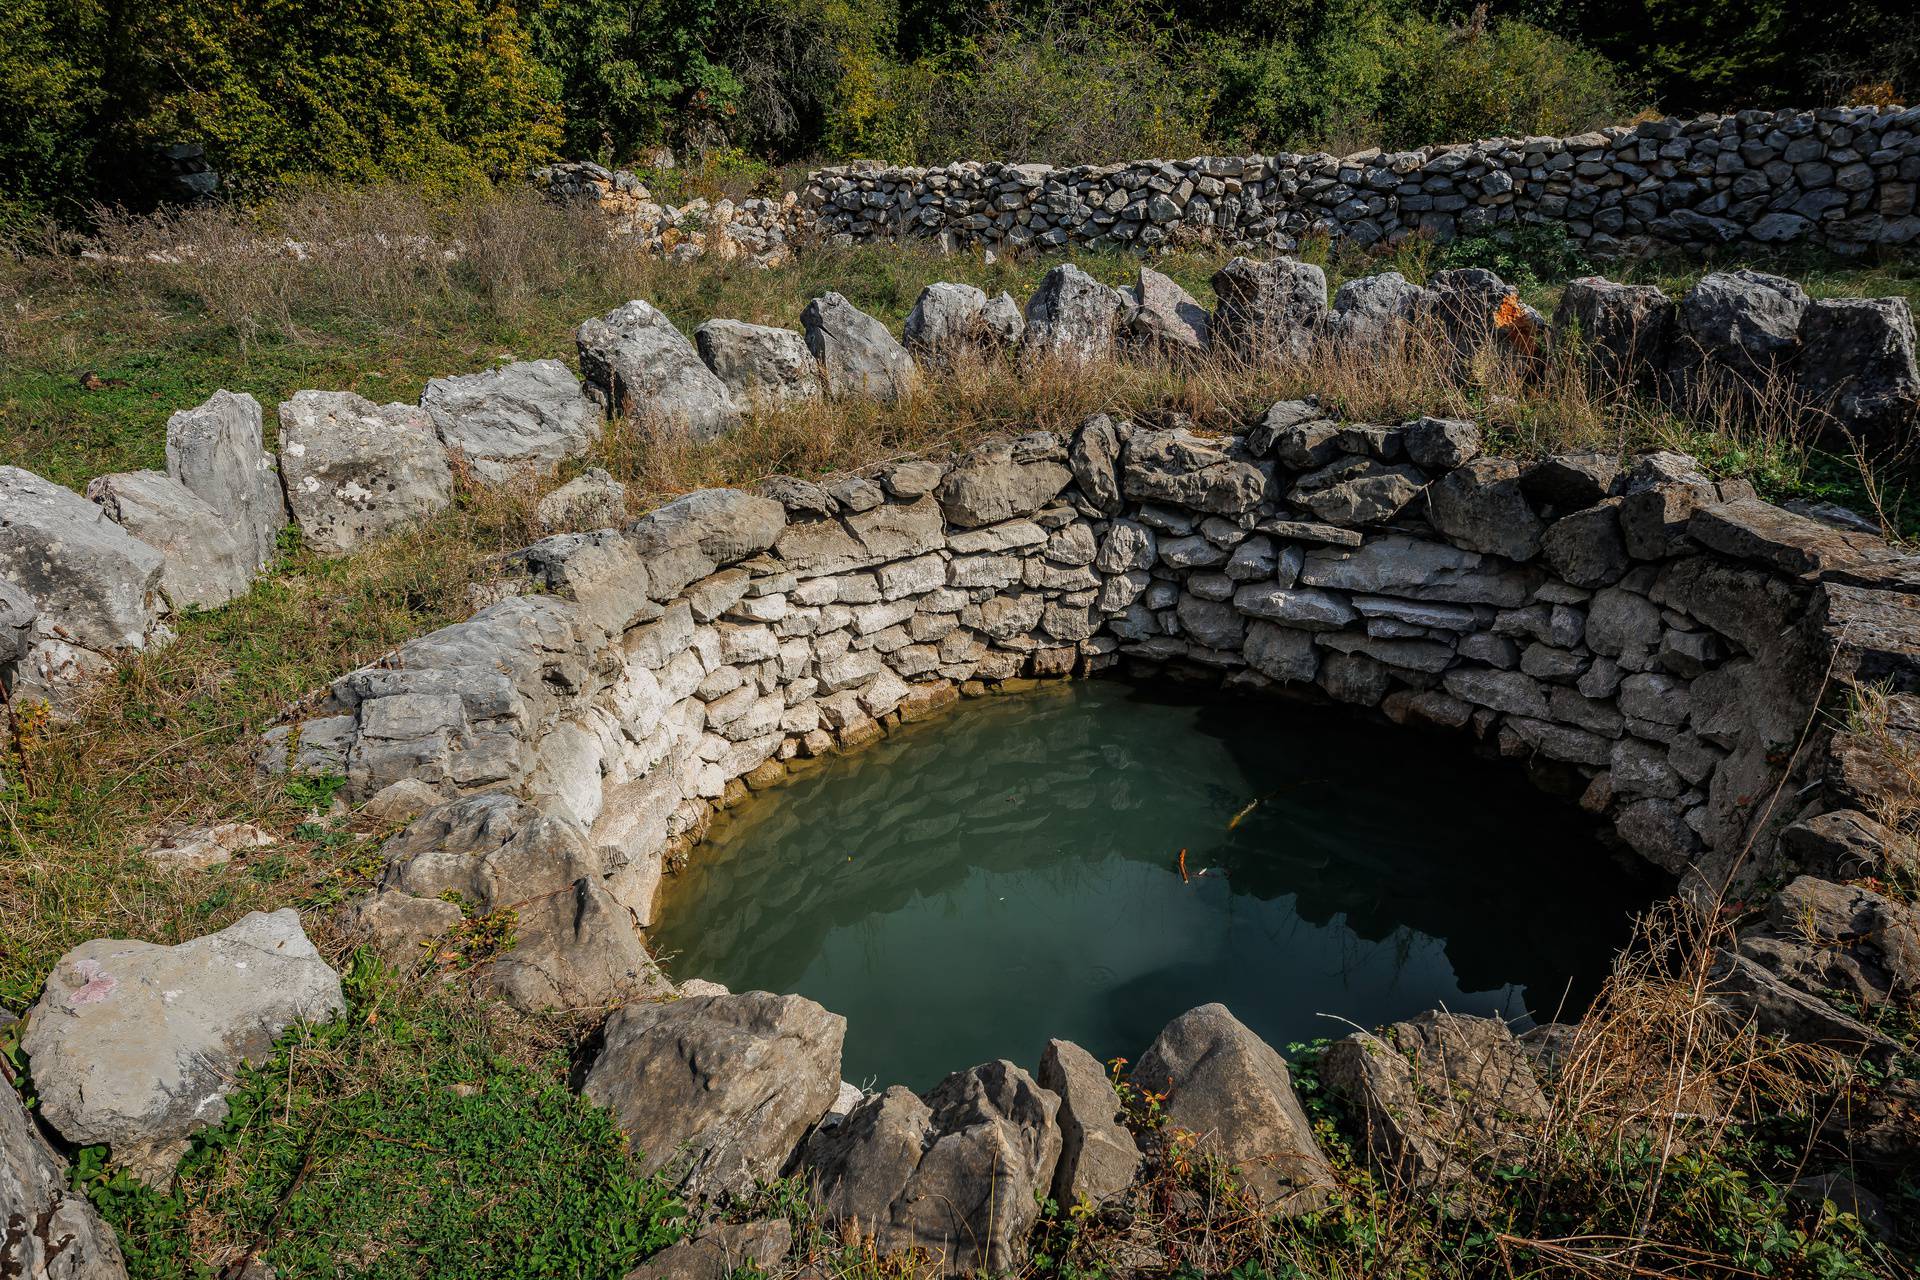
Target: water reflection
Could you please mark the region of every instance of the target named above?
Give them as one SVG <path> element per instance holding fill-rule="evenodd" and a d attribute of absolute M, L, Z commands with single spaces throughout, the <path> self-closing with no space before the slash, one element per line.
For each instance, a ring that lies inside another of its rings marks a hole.
<path fill-rule="evenodd" d="M 810 996 L 848 1016 L 847 1075 L 925 1087 L 950 1070 L 999 1055 L 1030 1064 L 1049 1034 L 1075 1038 L 1099 1055 L 1135 1055 L 1168 1018 L 1198 1003 L 1219 999 L 1274 1043 L 1343 1033 L 1342 1018 L 1366 1026 L 1436 1006 L 1521 1018 L 1584 1002 L 1626 933 L 1627 914 L 1662 890 L 1649 873 L 1598 848 L 1577 815 L 1464 751 L 1457 740 L 1419 736 L 1271 701 L 1177 702 L 1107 681 L 976 703 L 826 768 L 728 816 L 668 887 L 655 942 L 678 974 Z"/>

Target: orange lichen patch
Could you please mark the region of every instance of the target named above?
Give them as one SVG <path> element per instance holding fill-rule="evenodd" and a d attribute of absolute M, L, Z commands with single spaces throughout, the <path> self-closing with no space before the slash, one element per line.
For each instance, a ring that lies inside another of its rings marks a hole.
<path fill-rule="evenodd" d="M 1519 353 L 1531 357 L 1536 351 L 1536 339 L 1535 326 L 1531 316 L 1516 295 L 1510 294 L 1503 298 L 1494 316 L 1494 326 L 1508 335 L 1508 339 Z"/>

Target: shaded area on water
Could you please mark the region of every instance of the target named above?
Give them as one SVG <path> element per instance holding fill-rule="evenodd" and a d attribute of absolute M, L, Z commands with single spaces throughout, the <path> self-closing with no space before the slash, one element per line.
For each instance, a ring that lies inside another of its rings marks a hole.
<path fill-rule="evenodd" d="M 666 889 L 652 941 L 675 975 L 808 996 L 848 1018 L 846 1078 L 925 1089 L 949 1072 L 999 1056 L 1031 1068 L 1049 1035 L 1074 1039 L 1100 1057 L 1137 1056 L 1169 1018 L 1197 1004 L 1219 1000 L 1276 1046 L 1379 1024 L 1439 1006 L 1525 1022 L 1583 1008 L 1629 933 L 1629 914 L 1671 887 L 1642 863 L 1599 847 L 1583 817 L 1451 740 L 1261 698 L 1190 702 L 1116 682 L 1095 680 L 976 702 L 811 773 L 726 815 Z"/>

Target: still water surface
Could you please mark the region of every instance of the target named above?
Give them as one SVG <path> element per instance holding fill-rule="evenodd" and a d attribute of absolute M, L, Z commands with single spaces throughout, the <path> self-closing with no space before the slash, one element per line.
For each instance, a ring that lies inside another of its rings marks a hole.
<path fill-rule="evenodd" d="M 1589 1000 L 1634 912 L 1666 887 L 1638 863 L 1599 848 L 1577 812 L 1535 793 L 1517 774 L 1475 758 L 1460 743 L 1261 699 L 1191 703 L 1106 680 L 975 702 L 818 770 L 726 815 L 666 889 L 653 941 L 675 975 L 808 996 L 849 1018 L 843 1074 L 856 1082 L 930 1087 L 949 1071 L 1001 1056 L 1031 1068 L 1049 1035 L 1075 1039 L 1099 1057 L 1137 1056 L 1169 1018 L 1201 1002 L 1220 1001 L 1277 1047 L 1442 1007 L 1529 1022 Z"/>

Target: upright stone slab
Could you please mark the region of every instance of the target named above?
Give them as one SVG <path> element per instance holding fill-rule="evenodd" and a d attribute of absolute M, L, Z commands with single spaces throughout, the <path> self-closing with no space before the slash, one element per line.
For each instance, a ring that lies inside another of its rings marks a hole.
<path fill-rule="evenodd" d="M 744 414 L 760 407 L 777 407 L 791 402 L 817 398 L 822 394 L 820 371 L 801 334 L 793 330 L 716 318 L 699 325 L 694 334 L 696 348 L 704 361 L 726 387 L 736 409 Z"/>
<path fill-rule="evenodd" d="M 290 505 L 306 545 L 324 554 L 343 555 L 425 521 L 450 504 L 453 481 L 445 452 L 429 415 L 419 407 L 397 404 L 378 406 L 350 392 L 300 391 L 281 406 L 280 467 Z"/>
<path fill-rule="evenodd" d="M 1816 412 L 1830 415 L 1841 433 L 1879 447 L 1910 445 L 1920 407 L 1920 367 L 1916 366 L 1915 330 L 1908 303 L 1899 298 L 1821 300 L 1809 303 L 1800 322 L 1801 354 L 1797 372 L 1799 391 L 1813 402 Z"/>
<path fill-rule="evenodd" d="M 1800 350 L 1799 326 L 1810 301 L 1804 290 L 1791 280 L 1744 268 L 1730 272 L 1713 272 L 1702 278 L 1680 300 L 1670 364 L 1683 389 L 1710 395 L 1718 380 L 1731 377 L 1745 384 L 1758 384 L 1781 372 Z"/>
<path fill-rule="evenodd" d="M 1236 256 L 1211 279 L 1217 301 L 1211 323 L 1215 350 L 1249 364 L 1302 358 L 1310 351 L 1325 322 L 1328 310 L 1326 278 L 1320 267 L 1281 257 L 1265 263 Z"/>
<path fill-rule="evenodd" d="M 581 369 L 588 384 L 605 400 L 610 412 L 640 418 L 671 434 L 683 434 L 697 441 L 712 441 L 736 428 L 740 418 L 725 384 L 703 363 L 694 347 L 664 314 L 643 300 L 633 300 L 601 317 L 586 320 L 575 334 Z"/>
<path fill-rule="evenodd" d="M 77 1145 L 108 1143 L 115 1162 L 154 1186 L 168 1182 L 194 1131 L 221 1122 L 240 1066 L 264 1062 L 278 1036 L 298 1020 L 325 1021 L 345 1008 L 339 980 L 306 938 L 295 911 L 249 914 L 220 932 L 174 946 L 106 939 L 81 944 L 57 961 L 21 1039 L 39 1092 L 42 1116 L 66 1139 Z"/>
<path fill-rule="evenodd" d="M 1138 1087 L 1166 1094 L 1164 1110 L 1169 1126 L 1195 1133 L 1203 1149 L 1239 1170 L 1245 1188 L 1268 1207 L 1289 1216 L 1325 1206 L 1336 1179 L 1313 1134 L 1311 1125 L 1294 1091 L 1284 1059 L 1219 1003 L 1195 1008 L 1171 1022 L 1134 1066 L 1131 1078 Z"/>
<path fill-rule="evenodd" d="M 820 365 L 828 394 L 834 397 L 864 396 L 891 402 L 907 396 L 918 378 L 910 355 L 883 323 L 855 307 L 839 293 L 831 292 L 811 300 L 802 314 L 806 345 Z"/>
<path fill-rule="evenodd" d="M 289 512 L 275 460 L 264 448 L 262 407 L 252 395 L 219 390 L 199 407 L 174 413 L 167 423 L 166 458 L 168 474 L 219 513 L 227 522 L 237 545 L 250 554 L 249 569 L 256 572 L 272 562 L 280 529 L 288 522 Z"/>
<path fill-rule="evenodd" d="M 1336 348 L 1351 352 L 1385 352 L 1404 342 L 1425 297 L 1425 291 L 1397 272 L 1390 271 L 1344 282 L 1336 292 L 1325 329 Z"/>
<path fill-rule="evenodd" d="M 561 462 L 584 453 L 601 432 L 602 414 L 569 369 L 559 360 L 517 362 L 479 373 L 435 379 L 427 383 L 420 400 L 446 448 L 458 451 L 481 478 L 496 484 L 508 479 L 517 467 L 549 470 Z"/>
<path fill-rule="evenodd" d="M 165 560 L 159 583 L 173 607 L 215 608 L 247 592 L 254 572 L 254 546 L 237 543 L 234 532 L 245 533 L 180 483 L 157 471 L 135 471 L 98 476 L 88 484 L 87 496 L 124 529 L 161 553 Z"/>
<path fill-rule="evenodd" d="M 1554 315 L 1555 341 L 1577 332 L 1583 345 L 1582 353 L 1602 379 L 1618 384 L 1645 383 L 1667 364 L 1676 307 L 1657 286 L 1617 284 L 1596 275 L 1574 279 L 1564 289 Z"/>
<path fill-rule="evenodd" d="M 1084 365 L 1112 358 L 1124 307 L 1121 295 L 1069 262 L 1051 268 L 1026 306 L 1022 351 L 1029 356 L 1057 361 L 1070 365 Z"/>
<path fill-rule="evenodd" d="M 801 997 L 753 992 L 627 1005 L 607 1020 L 600 1050 L 587 1073 L 581 1093 L 590 1101 L 608 1108 L 642 1154 L 642 1168 L 664 1175 L 691 1195 L 739 1194 L 781 1173 L 800 1141 L 836 1101 L 841 1087 L 840 1058 L 846 1020 Z"/>
<path fill-rule="evenodd" d="M 904 324 L 903 339 L 907 348 L 921 358 L 937 365 L 950 363 L 960 353 L 987 348 L 995 343 L 995 337 L 989 331 L 983 313 L 988 303 L 987 294 L 975 286 L 949 282 L 935 282 L 923 288 Z"/>
<path fill-rule="evenodd" d="M 1206 310 L 1170 277 L 1142 265 L 1122 321 L 1129 350 L 1152 357 L 1186 359 L 1201 357 L 1211 345 L 1211 320 Z"/>
<path fill-rule="evenodd" d="M 17 585 L 37 606 L 34 644 L 22 662 L 22 685 L 44 698 L 56 698 L 71 681 L 106 669 L 109 655 L 144 649 L 172 638 L 161 622 L 165 608 L 159 584 L 166 563 L 161 553 L 114 524 L 99 507 L 71 491 L 16 467 L 0 467 L 0 577 Z"/>

